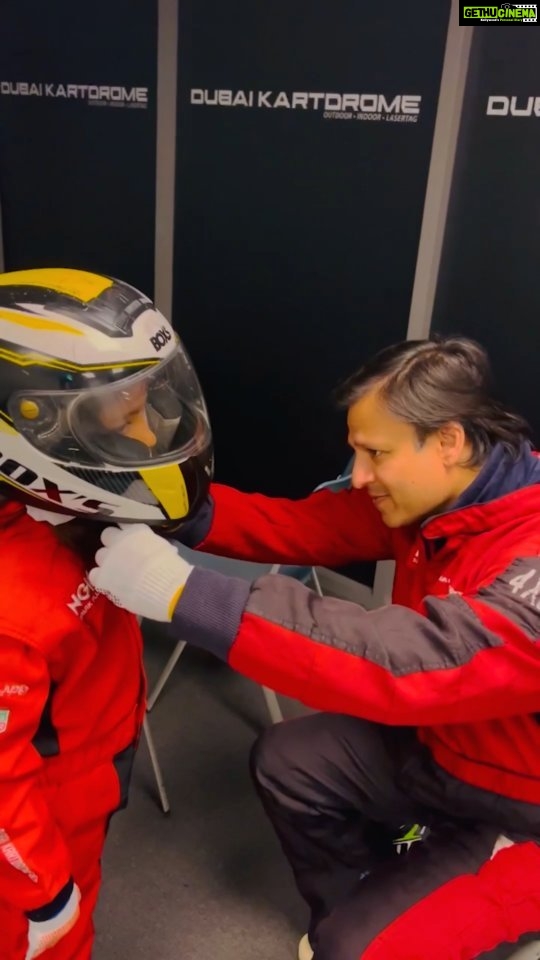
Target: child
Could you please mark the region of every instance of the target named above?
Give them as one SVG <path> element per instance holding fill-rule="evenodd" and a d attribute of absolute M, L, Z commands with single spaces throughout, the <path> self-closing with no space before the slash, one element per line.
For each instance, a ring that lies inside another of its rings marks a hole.
<path fill-rule="evenodd" d="M 145 685 L 138 620 L 94 591 L 86 577 L 104 520 L 143 520 L 157 527 L 189 517 L 205 495 L 211 471 L 211 436 L 204 403 L 193 370 L 170 325 L 141 293 L 118 281 L 78 271 L 50 269 L 0 275 L 0 543 L 2 562 L 0 605 L 0 960 L 30 960 L 46 951 L 49 960 L 90 960 L 93 936 L 92 916 L 100 884 L 100 859 L 110 816 L 125 804 L 132 763 L 145 709 Z"/>

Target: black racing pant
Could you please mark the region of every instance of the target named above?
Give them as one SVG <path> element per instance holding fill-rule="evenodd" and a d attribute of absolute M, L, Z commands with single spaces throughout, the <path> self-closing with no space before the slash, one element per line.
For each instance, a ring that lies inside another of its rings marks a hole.
<path fill-rule="evenodd" d="M 530 842 L 519 843 L 491 857 L 501 826 L 473 814 L 470 818 L 442 798 L 438 807 L 414 798 L 404 783 L 408 763 L 422 751 L 411 729 L 380 726 L 345 715 L 316 714 L 270 727 L 255 744 L 251 762 L 254 783 L 293 870 L 298 888 L 311 910 L 309 937 L 315 960 L 460 960 L 477 957 L 499 960 L 512 954 L 518 936 L 526 930 L 540 930 L 540 876 L 536 877 L 539 901 L 526 910 L 511 905 L 516 878 L 536 867 L 537 847 Z M 427 824 L 430 829 L 428 840 L 413 844 L 407 854 L 398 856 L 391 838 L 399 835 L 403 822 Z"/>

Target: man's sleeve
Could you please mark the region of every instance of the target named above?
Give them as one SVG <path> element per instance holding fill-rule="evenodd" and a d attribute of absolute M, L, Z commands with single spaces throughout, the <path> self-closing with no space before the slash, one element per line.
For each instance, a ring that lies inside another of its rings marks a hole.
<path fill-rule="evenodd" d="M 6 636 L 0 636 L 0 897 L 29 915 L 53 903 L 69 889 L 71 876 L 70 858 L 58 828 L 51 815 L 40 779 L 42 760 L 32 744 L 49 694 L 49 676 L 46 663 L 40 654 L 30 646 Z"/>
<path fill-rule="evenodd" d="M 192 521 L 188 532 L 174 534 L 185 544 L 205 552 L 263 563 L 336 566 L 366 560 L 392 559 L 394 554 L 392 535 L 365 491 L 348 489 L 337 492 L 322 490 L 300 500 L 268 497 L 260 494 L 246 494 L 224 485 L 212 484 L 211 497 L 199 516 Z"/>
<path fill-rule="evenodd" d="M 417 726 L 469 722 L 539 711 L 540 663 L 537 646 L 540 629 L 540 557 L 516 561 L 474 596 L 425 597 L 422 613 L 394 604 L 369 612 L 354 603 L 330 598 L 322 598 L 289 577 L 264 576 L 250 585 L 208 570 L 195 569 L 189 578 L 172 620 L 181 635 L 228 661 L 233 668 L 263 684 L 321 710 L 343 712 L 386 724 Z"/>

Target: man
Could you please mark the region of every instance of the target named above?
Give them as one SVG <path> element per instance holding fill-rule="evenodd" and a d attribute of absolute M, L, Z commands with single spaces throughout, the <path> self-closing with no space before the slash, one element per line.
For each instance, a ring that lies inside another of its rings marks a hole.
<path fill-rule="evenodd" d="M 540 485 L 540 463 L 529 447 L 525 422 L 492 399 L 488 359 L 480 346 L 463 338 L 403 343 L 383 351 L 345 384 L 341 398 L 347 410 L 349 442 L 354 451 L 351 491 L 321 491 L 297 502 L 246 494 L 214 484 L 211 501 L 189 534 L 202 550 L 251 560 L 333 566 L 357 560 L 396 559 L 393 604 L 371 612 L 341 600 L 319 598 L 299 582 L 280 576 L 264 576 L 251 584 L 188 565 L 170 545 L 143 526 L 105 530 L 90 580 L 119 604 L 143 616 L 173 622 L 175 633 L 227 660 L 232 667 L 323 712 L 274 727 L 260 738 L 251 758 L 255 784 L 312 914 L 309 930 L 300 945 L 300 960 L 425 960 L 479 957 L 540 927 Z M 404 857 L 388 857 L 379 835 L 394 832 L 404 820 L 428 825 L 430 837 Z"/>

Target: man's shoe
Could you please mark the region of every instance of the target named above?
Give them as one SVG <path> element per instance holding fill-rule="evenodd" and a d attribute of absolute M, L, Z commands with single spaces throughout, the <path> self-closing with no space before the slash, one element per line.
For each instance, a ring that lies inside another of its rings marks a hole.
<path fill-rule="evenodd" d="M 307 933 L 301 939 L 298 946 L 298 960 L 312 960 L 314 954 L 309 941 Z"/>
<path fill-rule="evenodd" d="M 400 835 L 393 839 L 393 845 L 398 855 L 402 853 L 408 853 L 413 844 L 425 840 L 429 834 L 429 828 L 425 826 L 416 823 L 410 824 L 402 825 Z"/>

